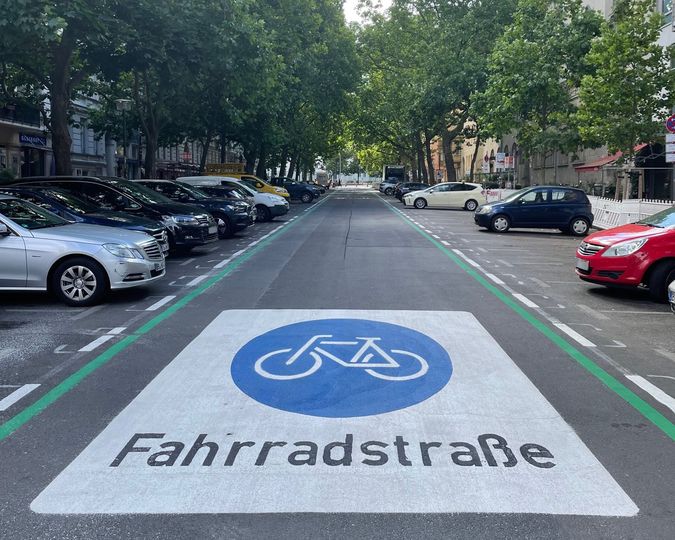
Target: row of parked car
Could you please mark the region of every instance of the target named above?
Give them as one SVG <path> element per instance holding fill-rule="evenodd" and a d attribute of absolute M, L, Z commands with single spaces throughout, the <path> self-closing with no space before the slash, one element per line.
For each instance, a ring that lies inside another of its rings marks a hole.
<path fill-rule="evenodd" d="M 405 204 L 420 209 L 429 207 L 448 208 L 461 208 L 474 212 L 474 222 L 479 226 L 498 233 L 504 233 L 513 227 L 558 229 L 564 233 L 585 237 L 577 249 L 575 270 L 581 280 L 611 287 L 646 287 L 654 301 L 670 301 L 671 308 L 675 313 L 675 206 L 634 223 L 590 233 L 593 222 L 592 205 L 583 190 L 564 186 L 536 186 L 519 190 L 504 199 L 488 203 L 485 190 L 479 184 L 456 182 L 442 183 L 416 190 L 417 183 L 382 183 L 379 187 L 382 193 L 395 196 Z"/>
<path fill-rule="evenodd" d="M 98 302 L 109 289 L 122 289 L 152 282 L 165 276 L 165 256 L 170 252 L 184 252 L 229 237 L 259 221 L 268 221 L 288 213 L 290 198 L 309 203 L 322 193 L 311 185 L 312 198 L 308 200 L 298 191 L 295 198 L 286 187 L 296 190 L 299 183 L 285 179 L 279 187 L 245 174 L 238 178 L 219 176 L 197 176 L 168 180 L 129 180 L 112 177 L 40 177 L 22 178 L 0 188 L 0 290 L 50 290 L 63 302 L 76 306 L 87 306 Z"/>

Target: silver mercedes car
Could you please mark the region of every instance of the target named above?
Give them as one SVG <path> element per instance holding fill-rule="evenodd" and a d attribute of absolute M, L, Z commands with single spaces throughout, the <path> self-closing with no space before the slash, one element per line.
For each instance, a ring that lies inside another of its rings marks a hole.
<path fill-rule="evenodd" d="M 141 232 L 95 225 L 73 224 L 38 206 L 14 197 L 0 195 L 0 290 L 51 290 L 61 301 L 73 306 L 87 306 L 98 302 L 109 289 L 122 289 L 150 283 L 165 275 L 165 260 L 161 247 L 153 237 Z"/>

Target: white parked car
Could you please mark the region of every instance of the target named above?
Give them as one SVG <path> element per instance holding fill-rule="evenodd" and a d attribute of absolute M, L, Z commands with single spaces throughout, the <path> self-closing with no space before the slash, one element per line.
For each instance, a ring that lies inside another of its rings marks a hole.
<path fill-rule="evenodd" d="M 282 196 L 269 193 L 259 192 L 237 179 L 225 176 L 195 176 L 191 177 L 180 177 L 176 180 L 197 187 L 216 197 L 218 194 L 210 191 L 209 187 L 225 185 L 236 186 L 243 189 L 246 193 L 253 198 L 257 214 L 257 221 L 269 221 L 275 217 L 288 213 L 290 207 L 288 201 Z"/>
<path fill-rule="evenodd" d="M 403 199 L 404 204 L 414 206 L 415 208 L 422 209 L 427 207 L 434 208 L 463 208 L 469 211 L 475 211 L 478 206 L 487 202 L 486 197 L 480 184 L 459 182 L 448 182 L 435 185 L 424 190 L 412 192 L 405 195 Z"/>
<path fill-rule="evenodd" d="M 156 239 L 143 232 L 103 226 L 68 222 L 57 215 L 29 202 L 0 194 L 0 290 L 50 290 L 64 303 L 74 306 L 89 306 L 100 300 L 108 289 L 122 289 L 150 283 L 165 275 L 165 259 L 161 248 Z"/>

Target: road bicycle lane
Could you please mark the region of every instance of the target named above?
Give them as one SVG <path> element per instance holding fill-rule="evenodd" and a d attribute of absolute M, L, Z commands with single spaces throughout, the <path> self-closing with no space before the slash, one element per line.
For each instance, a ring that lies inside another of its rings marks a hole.
<path fill-rule="evenodd" d="M 293 233 L 253 257 L 223 286 L 214 287 L 208 299 L 196 300 L 189 317 L 176 315 L 175 324 L 188 324 L 195 335 L 174 358 L 91 443 L 37 495 L 31 506 L 40 521 L 68 514 L 68 522 L 91 518 L 123 528 L 143 522 L 145 514 L 191 515 L 191 527 L 215 521 L 226 525 L 237 519 L 232 514 L 272 514 L 254 523 L 264 526 L 288 513 L 336 513 L 387 513 L 387 525 L 394 531 L 405 513 L 458 513 L 450 521 L 477 513 L 490 514 L 480 531 L 509 519 L 562 520 L 572 530 L 587 531 L 615 526 L 617 533 L 647 528 L 658 538 L 673 517 L 658 499 L 671 495 L 663 478 L 651 477 L 673 457 L 663 435 L 550 344 L 543 343 L 536 330 L 489 302 L 485 291 L 431 246 L 421 244 L 415 233 L 373 198 L 354 196 L 330 202 Z M 119 356 L 122 363 L 152 352 L 152 341 L 172 347 L 172 326 L 159 325 L 152 340 L 142 340 Z M 391 280 L 407 277 L 404 291 L 393 290 Z M 635 430 L 612 428 L 617 422 L 639 427 L 639 442 Z M 170 518 L 159 529 L 169 531 L 176 525 Z M 429 290 L 429 283 L 447 283 L 448 287 Z M 298 276 L 308 276 L 300 292 Z M 629 481 L 621 472 L 636 471 Z M 256 291 L 247 298 L 241 291 Z"/>

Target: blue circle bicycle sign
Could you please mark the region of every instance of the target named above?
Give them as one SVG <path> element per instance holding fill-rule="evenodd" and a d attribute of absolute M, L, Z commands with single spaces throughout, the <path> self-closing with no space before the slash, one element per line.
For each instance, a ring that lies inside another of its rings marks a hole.
<path fill-rule="evenodd" d="M 231 371 L 234 383 L 246 394 L 260 403 L 282 410 L 308 415 L 333 418 L 366 416 L 399 410 L 424 401 L 438 392 L 448 383 L 452 375 L 452 363 L 446 350 L 434 340 L 422 333 L 399 325 L 363 319 L 327 319 L 295 323 L 269 331 L 251 340 L 237 352 L 232 362 Z"/>

